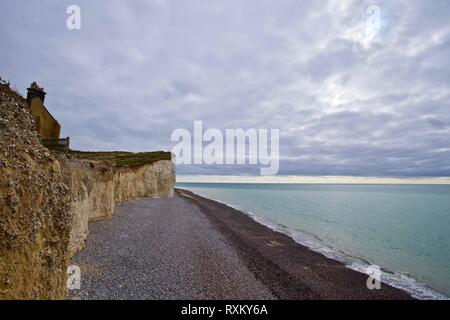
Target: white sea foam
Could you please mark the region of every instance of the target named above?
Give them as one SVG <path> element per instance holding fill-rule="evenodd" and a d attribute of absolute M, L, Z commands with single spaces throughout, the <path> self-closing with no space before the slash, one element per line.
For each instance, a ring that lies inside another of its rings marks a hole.
<path fill-rule="evenodd" d="M 336 260 L 343 263 L 346 267 L 362 273 L 366 273 L 367 267 L 372 264 L 364 259 L 327 245 L 319 238 L 315 235 L 307 232 L 291 228 L 260 216 L 241 207 L 216 199 L 209 197 L 205 197 L 212 200 L 237 210 L 249 216 L 254 220 L 259 223 L 266 226 L 272 230 L 282 233 L 290 237 L 298 243 L 310 249 L 323 255 L 328 258 Z M 384 283 L 409 293 L 412 297 L 423 300 L 449 300 L 449 298 L 428 287 L 423 283 L 415 279 L 411 276 L 407 274 L 393 272 L 382 268 L 381 281 Z M 196 193 L 190 190 L 192 192 L 202 197 L 204 196 Z"/>

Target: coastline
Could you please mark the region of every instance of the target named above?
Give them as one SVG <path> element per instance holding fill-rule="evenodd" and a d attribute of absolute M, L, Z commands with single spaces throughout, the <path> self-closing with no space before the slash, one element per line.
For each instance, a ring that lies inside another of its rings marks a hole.
<path fill-rule="evenodd" d="M 380 290 L 369 290 L 366 285 L 368 275 L 347 267 L 344 263 L 312 250 L 306 246 L 297 242 L 290 236 L 275 230 L 257 221 L 248 214 L 226 204 L 200 196 L 190 191 L 175 188 L 177 194 L 195 204 L 211 222 L 218 232 L 222 234 L 238 253 L 248 267 L 262 283 L 269 287 L 276 297 L 283 299 L 389 299 L 397 300 L 414 299 L 410 293 L 383 283 Z"/>
<path fill-rule="evenodd" d="M 177 175 L 177 182 L 182 183 L 232 183 L 275 184 L 333 184 L 344 185 L 348 184 L 377 185 L 450 185 L 450 177 L 375 177 L 365 176 L 288 176 L 290 175 L 282 176 L 246 176 L 212 175 L 205 176 L 201 175 Z"/>
<path fill-rule="evenodd" d="M 366 300 L 408 300 L 415 299 L 406 292 L 383 283 L 380 290 L 369 290 L 366 285 L 368 276 L 347 267 L 344 263 L 331 259 L 300 244 L 284 233 L 276 231 L 256 221 L 247 214 L 222 203 L 199 196 L 189 191 L 176 189 L 173 198 L 142 198 L 124 202 L 118 205 L 117 212 L 110 220 L 89 223 L 91 233 L 84 248 L 71 259 L 70 264 L 81 267 L 81 289 L 68 292 L 68 299 L 146 299 L 195 300 L 199 299 L 214 300 L 268 300 L 272 299 L 293 300 L 321 300 L 325 299 Z"/>

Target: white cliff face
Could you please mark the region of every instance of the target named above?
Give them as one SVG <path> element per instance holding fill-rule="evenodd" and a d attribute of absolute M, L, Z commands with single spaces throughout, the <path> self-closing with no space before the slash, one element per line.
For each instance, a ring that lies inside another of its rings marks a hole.
<path fill-rule="evenodd" d="M 140 197 L 169 197 L 173 196 L 175 181 L 175 166 L 171 160 L 163 160 L 150 164 L 134 167 L 113 168 L 103 163 L 70 159 L 62 162 L 64 175 L 72 193 L 72 197 L 70 205 L 72 220 L 70 239 L 70 256 L 84 247 L 84 243 L 88 235 L 88 222 L 103 219 L 108 219 L 112 217 L 116 203 Z"/>
<path fill-rule="evenodd" d="M 88 235 L 88 221 L 112 217 L 114 209 L 114 194 L 113 171 L 111 166 L 97 162 L 83 161 L 76 159 L 67 160 L 65 157 L 61 157 L 60 162 L 62 166 L 63 176 L 71 192 L 70 207 L 71 224 L 70 233 L 69 255 L 71 256 L 84 246 L 84 242 Z"/>
<path fill-rule="evenodd" d="M 120 202 L 135 198 L 144 197 L 169 197 L 173 196 L 173 193 L 175 181 L 175 167 L 172 161 L 164 160 L 151 164 L 133 168 L 134 167 L 121 168 L 115 169 L 114 176 L 114 193 L 115 203 Z"/>

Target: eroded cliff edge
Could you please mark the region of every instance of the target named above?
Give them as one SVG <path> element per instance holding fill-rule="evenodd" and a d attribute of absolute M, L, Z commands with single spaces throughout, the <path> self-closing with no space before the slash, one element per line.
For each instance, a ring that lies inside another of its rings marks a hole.
<path fill-rule="evenodd" d="M 115 167 L 106 162 L 62 158 L 60 160 L 63 178 L 70 191 L 70 202 L 71 222 L 69 246 L 69 257 L 83 247 L 88 234 L 88 222 L 103 219 L 108 219 L 112 217 L 116 203 L 136 198 L 147 197 L 172 197 L 175 181 L 175 166 L 171 160 L 160 160 L 153 163 L 130 167 Z"/>
<path fill-rule="evenodd" d="M 88 235 L 88 221 L 111 218 L 116 203 L 134 198 L 145 197 L 172 197 L 175 181 L 175 166 L 171 160 L 156 160 L 150 163 L 139 162 L 118 166 L 110 161 L 99 161 L 79 159 L 61 154 L 53 154 L 40 144 L 35 128 L 35 124 L 24 98 L 7 87 L 2 85 L 0 91 L 0 299 L 63 299 L 66 293 L 67 267 L 71 256 L 82 248 Z"/>

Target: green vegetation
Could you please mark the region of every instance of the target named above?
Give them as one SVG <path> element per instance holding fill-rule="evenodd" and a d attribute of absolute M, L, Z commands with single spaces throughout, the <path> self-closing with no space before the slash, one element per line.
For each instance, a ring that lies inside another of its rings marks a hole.
<path fill-rule="evenodd" d="M 115 166 L 119 167 L 138 166 L 146 164 L 150 164 L 160 160 L 171 160 L 171 153 L 162 151 L 150 152 L 135 153 L 118 151 L 106 152 L 91 152 L 75 151 L 71 150 L 69 153 L 70 156 L 81 159 L 101 161 L 112 161 Z"/>
<path fill-rule="evenodd" d="M 145 164 L 153 163 L 160 160 L 171 160 L 171 152 L 157 151 L 155 152 L 150 152 L 138 153 L 123 155 L 117 157 L 113 159 L 117 167 L 118 166 L 137 166 Z"/>

